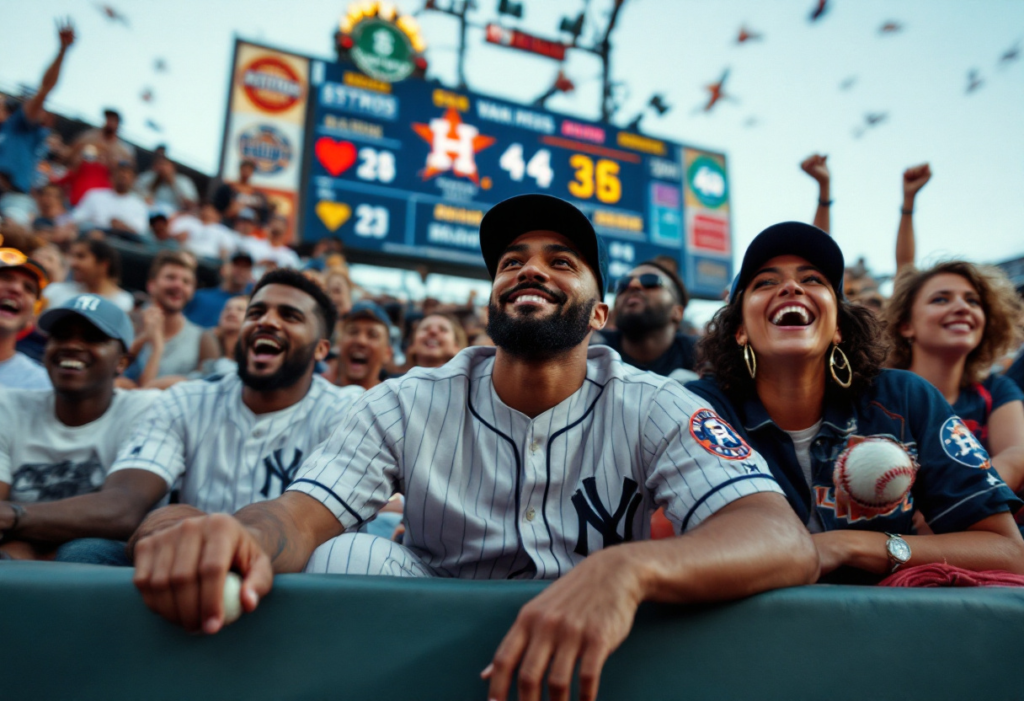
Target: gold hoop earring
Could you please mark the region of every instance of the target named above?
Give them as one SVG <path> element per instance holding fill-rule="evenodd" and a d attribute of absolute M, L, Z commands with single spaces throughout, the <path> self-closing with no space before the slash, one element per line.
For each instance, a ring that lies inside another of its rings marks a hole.
<path fill-rule="evenodd" d="M 848 388 L 852 385 L 853 373 L 852 368 L 848 359 L 844 352 L 840 349 L 838 345 L 834 345 L 829 360 L 829 367 L 832 378 L 842 388 Z M 847 371 L 847 377 L 845 381 L 841 380 L 836 373 L 836 369 Z M 841 362 L 837 363 L 835 358 L 837 351 L 841 357 Z"/>
<path fill-rule="evenodd" d="M 747 344 L 743 344 L 743 358 L 751 378 L 754 379 L 756 375 L 757 365 L 756 356 L 751 346 Z"/>

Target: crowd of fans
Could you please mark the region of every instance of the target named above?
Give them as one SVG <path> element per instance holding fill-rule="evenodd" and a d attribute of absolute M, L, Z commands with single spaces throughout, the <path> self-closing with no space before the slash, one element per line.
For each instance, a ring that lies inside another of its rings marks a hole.
<path fill-rule="evenodd" d="M 123 544 L 153 507 L 167 497 L 201 511 L 233 511 L 271 496 L 272 475 L 285 487 L 299 465 L 267 465 L 266 482 L 207 494 L 190 474 L 209 475 L 233 448 L 221 447 L 201 456 L 190 452 L 180 435 L 182 458 L 168 466 L 144 442 L 116 457 L 147 408 L 171 429 L 186 420 L 171 400 L 202 393 L 213 409 L 242 395 L 252 417 L 302 406 L 304 427 L 324 440 L 335 417 L 294 393 L 296 377 L 339 413 L 352 397 L 417 368 L 440 368 L 469 346 L 515 345 L 489 317 L 499 308 L 469 299 L 464 306 L 369 295 L 352 283 L 340 240 L 322 241 L 303 259 L 289 245 L 288 222 L 250 181 L 256 164 L 244 160 L 236 181 L 215 183 L 204 196 L 161 150 L 145 173 L 137 174 L 135 148 L 119 137 L 120 116 L 109 109 L 102 127 L 84 132 L 68 145 L 48 130 L 44 101 L 57 82 L 74 30 L 61 26 L 59 52 L 32 98 L 2 104 L 0 140 L 0 420 L 15 428 L 0 435 L 0 557 L 78 559 L 127 565 Z M 880 375 L 882 367 L 905 369 L 930 382 L 924 405 L 949 404 L 991 456 L 991 465 L 1015 494 L 1024 490 L 1024 360 L 1021 351 L 1024 311 L 1020 297 L 1000 270 L 958 259 L 919 270 L 915 265 L 914 207 L 932 174 L 927 164 L 905 170 L 895 248 L 897 271 L 888 300 L 863 264 L 822 272 L 839 296 L 836 350 L 842 341 L 851 356 L 823 348 L 803 364 L 828 367 L 838 387 L 851 387 L 866 408 L 882 393 L 912 395 L 904 374 Z M 751 307 L 768 294 L 753 283 L 760 272 L 744 268 L 708 330 L 688 328 L 683 317 L 690 298 L 673 259 L 644 261 L 615 283 L 608 323 L 589 343 L 611 347 L 630 366 L 673 378 L 714 403 L 737 407 L 755 396 L 789 438 L 806 482 L 795 473 L 790 501 L 802 504 L 815 480 L 809 446 L 835 399 L 829 394 L 793 399 L 804 365 L 782 367 L 754 351 L 771 345 L 770 334 L 753 323 Z M 820 187 L 814 227 L 828 233 L 832 192 L 827 158 L 814 154 L 800 165 Z M 148 249 L 151 262 L 144 290 L 121 287 L 123 243 Z M 765 285 L 820 285 L 800 278 L 797 263 L 780 256 Z M 401 497 L 397 495 L 372 526 L 382 535 L 400 537 Z M 209 431 L 230 434 L 236 423 L 230 408 L 204 414 Z M 751 433 L 750 443 L 769 460 L 779 441 Z M 818 555 L 833 554 L 828 570 L 849 564 L 837 540 Z M 198 288 L 200 267 L 217 267 L 220 284 Z M 739 408 L 720 411 L 736 426 L 748 426 L 752 418 Z M 832 525 L 804 512 L 810 532 L 833 531 Z M 803 225 L 785 232 L 817 243 L 815 230 Z M 936 429 L 931 414 L 912 429 L 930 437 Z M 669 536 L 673 524 L 656 515 L 652 532 Z M 889 420 L 857 408 L 862 425 Z M 272 331 L 243 334 L 246 323 L 263 323 Z M 790 382 L 772 394 L 766 376 Z M 931 526 L 917 517 L 912 532 L 929 534 Z M 258 373 L 263 365 L 279 368 L 266 376 Z M 210 394 L 228 386 L 234 395 Z M 872 337 L 876 323 L 886 334 Z"/>

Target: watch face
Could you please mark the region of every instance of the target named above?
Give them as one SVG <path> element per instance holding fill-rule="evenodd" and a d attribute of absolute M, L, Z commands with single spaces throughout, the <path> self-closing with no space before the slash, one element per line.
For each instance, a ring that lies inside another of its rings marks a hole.
<path fill-rule="evenodd" d="M 894 559 L 902 563 L 907 562 L 911 556 L 911 552 L 908 544 L 902 538 L 891 538 L 887 544 L 888 551 Z"/>

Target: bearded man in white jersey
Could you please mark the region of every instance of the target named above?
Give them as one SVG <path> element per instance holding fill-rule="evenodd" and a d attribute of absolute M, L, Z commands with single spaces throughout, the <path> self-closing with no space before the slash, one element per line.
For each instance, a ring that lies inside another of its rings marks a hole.
<path fill-rule="evenodd" d="M 498 204 L 481 223 L 481 250 L 493 279 L 488 332 L 498 348 L 470 347 L 439 369 L 420 368 L 376 387 L 355 401 L 330 438 L 317 449 L 281 498 L 242 508 L 234 517 L 155 512 L 135 535 L 135 581 L 150 608 L 188 629 L 215 633 L 223 624 L 221 593 L 226 572 L 234 565 L 243 574 L 242 605 L 250 613 L 271 588 L 273 572 L 338 572 L 494 579 L 558 579 L 524 608 L 482 675 L 490 681 L 489 698 L 504 701 L 517 666 L 520 699 L 538 700 L 545 675 L 551 699 L 565 699 L 578 661 L 582 698 L 594 699 L 604 659 L 625 639 L 640 601 L 699 602 L 726 600 L 773 588 L 814 582 L 818 560 L 805 528 L 794 517 L 765 463 L 743 441 L 722 443 L 704 427 L 724 423 L 675 381 L 626 366 L 613 350 L 587 346 L 589 336 L 604 325 L 609 309 L 602 299 L 606 276 L 602 247 L 588 219 L 571 204 L 545 195 L 523 195 Z M 374 515 L 396 489 L 405 495 L 403 545 L 352 531 Z M 662 505 L 680 536 L 648 542 L 650 514 Z"/>
<path fill-rule="evenodd" d="M 62 545 L 57 556 L 61 561 L 116 565 L 130 565 L 124 550 L 125 542 L 150 510 L 177 484 L 181 503 L 210 512 L 235 512 L 245 505 L 279 496 L 317 445 L 325 440 L 354 397 L 362 393 L 361 388 L 338 388 L 314 374 L 316 362 L 323 359 L 329 350 L 329 336 L 336 323 L 336 311 L 323 289 L 296 271 L 281 270 L 266 274 L 257 285 L 250 300 L 235 351 L 238 373 L 218 378 L 180 383 L 162 393 L 131 425 L 99 492 L 24 507 L 17 524 L 17 538 L 41 544 Z"/>

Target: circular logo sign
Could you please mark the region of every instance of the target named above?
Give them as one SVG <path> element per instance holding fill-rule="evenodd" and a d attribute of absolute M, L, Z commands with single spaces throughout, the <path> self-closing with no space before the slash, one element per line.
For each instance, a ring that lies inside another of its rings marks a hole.
<path fill-rule="evenodd" d="M 238 147 L 242 159 L 252 159 L 256 164 L 257 171 L 263 174 L 274 174 L 283 170 L 291 163 L 293 156 L 293 149 L 291 143 L 281 131 L 270 126 L 252 126 L 239 136 Z"/>
<path fill-rule="evenodd" d="M 368 19 L 359 23 L 353 33 L 353 47 L 350 55 L 357 66 L 366 74 L 376 79 L 388 82 L 397 82 L 409 76 L 414 70 L 414 52 L 406 35 L 399 29 L 386 21 L 378 19 Z"/>
<path fill-rule="evenodd" d="M 267 56 L 255 60 L 243 69 L 241 83 L 246 94 L 255 105 L 268 112 L 280 113 L 294 106 L 302 98 L 303 88 L 300 79 L 290 65 L 275 57 Z"/>
<path fill-rule="evenodd" d="M 749 446 L 726 421 L 717 415 L 714 411 L 705 408 L 697 411 L 690 417 L 690 432 L 694 439 L 708 452 L 721 458 L 729 460 L 742 460 L 751 456 L 752 451 Z"/>
<path fill-rule="evenodd" d="M 721 165 L 715 160 L 706 156 L 699 156 L 689 167 L 687 171 L 687 177 L 690 189 L 701 203 L 707 207 L 713 209 L 720 207 L 726 202 L 728 194 L 725 173 Z"/>

